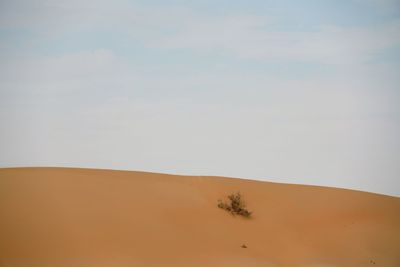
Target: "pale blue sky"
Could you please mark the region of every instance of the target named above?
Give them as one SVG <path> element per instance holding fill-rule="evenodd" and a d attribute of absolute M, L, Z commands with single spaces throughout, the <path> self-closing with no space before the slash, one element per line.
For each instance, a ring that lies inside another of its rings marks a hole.
<path fill-rule="evenodd" d="M 298 1 L 118 1 L 0 0 L 0 117 L 2 128 L 0 135 L 0 166 L 62 166 L 125 169 L 183 174 L 232 176 L 279 182 L 313 184 L 357 189 L 400 196 L 400 0 Z"/>

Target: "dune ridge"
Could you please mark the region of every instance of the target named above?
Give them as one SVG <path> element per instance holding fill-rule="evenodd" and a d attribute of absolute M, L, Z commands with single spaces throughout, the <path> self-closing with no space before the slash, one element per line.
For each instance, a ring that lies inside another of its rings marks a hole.
<path fill-rule="evenodd" d="M 375 266 L 400 267 L 400 198 L 350 190 L 312 186 L 283 184 L 221 177 L 199 176 L 184 176 L 128 171 L 70 168 L 8 168 L 0 169 L 0 267 L 73 267 L 176 266 L 287 267 L 291 266 L 310 267 Z M 217 201 L 236 191 L 242 192 L 249 209 L 254 212 L 251 219 L 234 216 L 217 207 Z"/>

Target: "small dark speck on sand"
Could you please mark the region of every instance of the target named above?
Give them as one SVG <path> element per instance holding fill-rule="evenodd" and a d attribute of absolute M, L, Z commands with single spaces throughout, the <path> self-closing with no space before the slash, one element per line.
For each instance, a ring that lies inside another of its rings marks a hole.
<path fill-rule="evenodd" d="M 376 262 L 372 260 L 370 260 L 371 265 L 372 264 L 376 264 Z"/>
<path fill-rule="evenodd" d="M 243 248 L 247 248 L 248 247 L 244 244 L 243 243 L 241 247 Z"/>

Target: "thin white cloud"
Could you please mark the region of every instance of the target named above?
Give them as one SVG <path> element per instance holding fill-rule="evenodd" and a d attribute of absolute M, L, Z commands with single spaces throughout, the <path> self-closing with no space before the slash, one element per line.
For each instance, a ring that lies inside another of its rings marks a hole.
<path fill-rule="evenodd" d="M 109 5 L 107 1 L 81 3 L 77 1 L 66 2 L 62 1 L 43 1 L 17 1 L 4 6 L 9 10 L 3 11 L 0 21 L 0 27 L 7 28 L 20 27 L 29 29 L 37 33 L 62 36 L 63 33 L 77 31 L 94 31 L 111 30 L 129 35 L 132 42 L 139 42 L 150 47 L 160 49 L 185 49 L 197 53 L 217 53 L 241 59 L 264 60 L 278 60 L 302 62 L 313 62 L 327 64 L 353 64 L 364 63 L 373 58 L 375 54 L 383 50 L 400 44 L 400 20 L 389 21 L 373 26 L 346 27 L 334 25 L 321 25 L 316 28 L 305 30 L 283 30 L 278 28 L 273 13 L 260 16 L 245 14 L 230 14 L 219 16 L 214 16 L 179 6 L 168 6 L 153 8 L 122 2 L 117 5 Z M 387 5 L 398 1 L 382 1 Z"/>
<path fill-rule="evenodd" d="M 169 36 L 156 43 L 160 48 L 179 49 L 190 49 L 200 53 L 215 52 L 241 58 L 259 60 L 279 60 L 305 62 L 315 62 L 332 64 L 351 63 L 363 63 L 373 58 L 374 54 L 384 49 L 400 44 L 400 22 L 396 21 L 373 28 L 361 27 L 354 27 L 322 26 L 312 31 L 282 31 L 274 30 L 273 26 L 257 17 L 237 17 L 233 16 L 214 19 L 205 18 L 201 20 L 186 21 L 183 28 L 175 35 Z"/>

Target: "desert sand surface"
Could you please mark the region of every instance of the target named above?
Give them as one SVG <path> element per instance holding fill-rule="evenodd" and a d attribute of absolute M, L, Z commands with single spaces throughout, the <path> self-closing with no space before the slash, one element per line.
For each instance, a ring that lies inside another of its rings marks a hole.
<path fill-rule="evenodd" d="M 281 267 L 291 266 L 312 267 L 400 266 L 400 198 L 349 190 L 311 186 L 282 184 L 220 177 L 183 176 L 127 171 L 63 168 L 0 168 L 0 267 L 159 267 L 163 266 L 174 267 Z M 236 191 L 240 191 L 245 199 L 249 210 L 254 211 L 251 219 L 233 215 L 217 207 L 217 201 Z"/>

